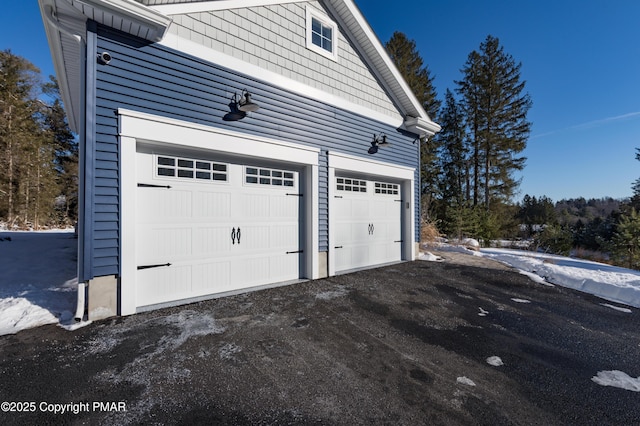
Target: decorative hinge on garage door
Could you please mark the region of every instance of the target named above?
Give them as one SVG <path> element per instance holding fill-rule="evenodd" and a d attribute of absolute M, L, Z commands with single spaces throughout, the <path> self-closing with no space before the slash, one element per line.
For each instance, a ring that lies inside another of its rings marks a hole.
<path fill-rule="evenodd" d="M 400 242 L 400 243 L 404 241 L 402 240 L 397 240 L 393 242 L 396 243 Z"/>
<path fill-rule="evenodd" d="M 142 183 L 138 183 L 137 185 L 138 187 L 147 188 L 164 188 L 169 189 L 172 187 L 168 185 L 159 185 Z"/>
<path fill-rule="evenodd" d="M 302 194 L 290 193 L 286 193 L 287 196 L 294 196 L 301 197 L 304 195 Z"/>
<path fill-rule="evenodd" d="M 285 253 L 287 254 L 295 254 L 302 253 L 305 251 L 303 250 L 300 250 L 296 251 L 289 251 Z"/>
<path fill-rule="evenodd" d="M 137 270 L 141 270 L 154 268 L 161 267 L 166 267 L 171 266 L 171 263 L 168 263 L 164 264 L 159 264 L 147 265 L 139 266 L 138 265 Z"/>

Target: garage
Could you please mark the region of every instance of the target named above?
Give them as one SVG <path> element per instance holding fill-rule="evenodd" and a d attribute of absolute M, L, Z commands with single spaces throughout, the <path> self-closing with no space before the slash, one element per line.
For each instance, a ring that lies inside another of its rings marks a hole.
<path fill-rule="evenodd" d="M 121 312 L 126 314 L 255 289 L 286 284 L 318 277 L 318 149 L 131 111 L 120 110 L 122 171 L 122 275 L 120 288 Z"/>
<path fill-rule="evenodd" d="M 294 170 L 217 161 L 206 155 L 170 155 L 149 150 L 137 153 L 138 172 L 136 217 L 137 259 L 137 300 L 139 306 L 154 305 L 176 300 L 188 299 L 271 283 L 291 281 L 300 278 L 300 258 L 303 252 L 300 246 L 300 212 L 299 173 Z"/>
<path fill-rule="evenodd" d="M 383 182 L 345 176 L 335 178 L 335 191 L 334 200 L 336 234 L 335 238 L 336 262 L 336 273 L 381 264 L 400 261 L 402 256 L 401 208 L 402 204 L 399 183 Z"/>
<path fill-rule="evenodd" d="M 406 260 L 413 260 L 415 256 L 414 236 L 415 232 L 414 196 L 415 192 L 415 169 L 332 151 L 329 154 L 329 243 L 329 275 Z"/>

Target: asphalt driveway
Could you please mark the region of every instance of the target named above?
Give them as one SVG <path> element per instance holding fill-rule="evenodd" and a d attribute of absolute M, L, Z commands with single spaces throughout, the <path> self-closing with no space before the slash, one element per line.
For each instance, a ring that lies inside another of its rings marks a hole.
<path fill-rule="evenodd" d="M 51 325 L 0 338 L 0 401 L 12 403 L 0 412 L 1 424 L 180 424 L 263 425 L 312 424 L 343 425 L 532 424 L 619 425 L 640 423 L 640 393 L 600 385 L 591 380 L 599 371 L 621 370 L 633 377 L 640 377 L 640 311 L 622 312 L 603 305 L 603 300 L 567 289 L 537 285 L 521 274 L 500 268 L 417 261 L 320 280 L 95 323 L 71 333 Z"/>

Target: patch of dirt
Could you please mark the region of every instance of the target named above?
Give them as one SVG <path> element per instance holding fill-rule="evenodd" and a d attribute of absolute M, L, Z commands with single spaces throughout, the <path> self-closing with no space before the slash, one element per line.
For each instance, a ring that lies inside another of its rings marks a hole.
<path fill-rule="evenodd" d="M 497 261 L 480 256 L 458 252 L 426 248 L 422 250 L 428 251 L 434 255 L 442 258 L 445 263 L 447 263 L 485 268 L 501 270 L 513 270 L 513 268 Z"/>

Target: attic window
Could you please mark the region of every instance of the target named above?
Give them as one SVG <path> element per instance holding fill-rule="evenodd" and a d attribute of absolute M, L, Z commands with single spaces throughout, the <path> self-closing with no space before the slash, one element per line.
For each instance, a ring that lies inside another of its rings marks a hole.
<path fill-rule="evenodd" d="M 338 38 L 338 31 L 337 24 L 324 14 L 317 10 L 307 6 L 307 17 L 306 21 L 307 31 L 307 48 L 334 61 L 337 60 Z"/>

